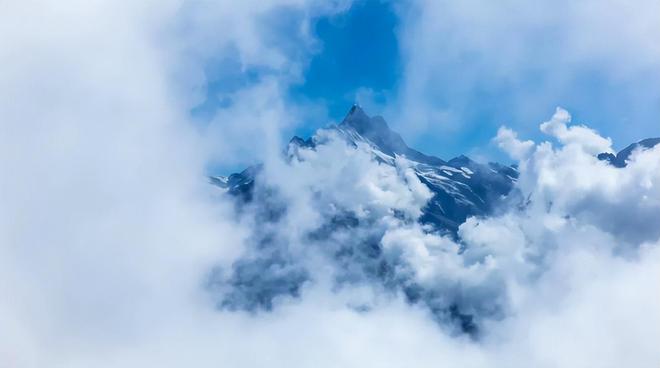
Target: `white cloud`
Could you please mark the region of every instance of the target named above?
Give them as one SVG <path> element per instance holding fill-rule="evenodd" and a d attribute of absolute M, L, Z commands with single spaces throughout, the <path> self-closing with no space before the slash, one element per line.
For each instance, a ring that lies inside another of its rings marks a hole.
<path fill-rule="evenodd" d="M 638 288 L 629 299 L 645 312 L 631 316 L 624 285 L 632 279 L 653 280 L 660 234 L 654 225 L 660 221 L 660 202 L 653 190 L 660 181 L 656 167 L 660 160 L 660 149 L 638 152 L 627 168 L 619 169 L 598 160 L 572 140 L 560 140 L 560 145 L 524 143 L 525 155 L 521 155 L 519 191 L 528 202 L 514 205 L 502 215 L 489 218 L 471 218 L 459 229 L 460 243 L 430 232 L 419 225 L 391 217 L 388 208 L 414 209 L 423 207 L 424 202 L 393 202 L 383 189 L 406 199 L 415 182 L 407 182 L 390 168 L 370 159 L 361 148 L 352 148 L 332 139 L 330 134 L 316 150 L 299 149 L 297 153 L 301 158 L 265 174 L 269 184 L 289 194 L 285 199 L 292 209 L 274 230 L 286 241 L 275 247 L 287 247 L 291 261 L 311 271 L 299 299 L 283 298 L 278 308 L 314 303 L 319 294 L 334 290 L 347 308 L 367 308 L 364 319 L 383 312 L 396 320 L 402 316 L 390 310 L 412 287 L 418 294 L 418 302 L 400 312 L 410 318 L 425 310 L 441 327 L 436 330 L 437 345 L 431 345 L 420 335 L 414 344 L 425 347 L 418 358 L 421 366 L 430 366 L 440 358 L 455 364 L 482 366 L 538 365 L 543 366 L 580 366 L 591 362 L 606 366 L 615 366 L 626 363 L 632 350 L 638 365 L 645 366 L 654 362 L 657 354 L 650 344 L 625 344 L 640 339 L 651 341 L 656 337 L 642 329 L 646 319 L 654 320 L 660 318 L 649 298 L 659 290 L 652 281 L 635 282 Z M 451 336 L 458 331 L 451 316 L 442 313 L 457 304 L 480 326 L 480 342 L 472 342 Z M 353 226 L 334 228 L 323 237 L 310 239 L 304 235 L 343 210 L 355 212 L 360 221 Z M 382 246 L 382 257 L 391 267 L 386 278 L 372 274 L 373 260 L 362 252 L 364 241 L 376 237 Z M 406 347 L 397 345 L 388 355 L 394 361 L 408 359 Z M 594 357 L 601 344 L 612 346 L 606 355 Z M 361 325 L 362 332 L 380 331 L 378 326 Z M 347 365 L 362 366 L 371 364 L 354 358 Z M 610 296 L 603 287 L 608 284 L 617 285 Z M 316 326 L 311 330 L 323 335 L 326 327 Z M 400 334 L 416 334 L 412 328 L 399 330 Z M 517 141 L 515 132 L 508 130 L 509 139 Z M 468 361 L 461 360 L 464 351 L 469 351 Z M 436 356 L 433 349 L 449 349 Z M 370 349 L 381 349 L 375 341 Z M 379 353 L 369 358 L 378 362 Z M 325 314 L 325 307 L 314 312 Z M 617 349 L 623 343 L 628 350 Z M 342 251 L 352 256 L 338 256 Z"/>
<path fill-rule="evenodd" d="M 509 366 L 651 366 L 658 361 L 658 329 L 647 328 L 660 323 L 658 295 L 660 198 L 660 148 L 636 152 L 625 169 L 612 168 L 589 154 L 605 141 L 589 129 L 570 127 L 561 118 L 547 130 L 559 139 L 559 146 L 518 141 L 514 132 L 503 130 L 502 146 L 521 159 L 519 189 L 530 202 L 523 208 L 514 206 L 499 217 L 469 220 L 460 228 L 461 244 L 414 223 L 430 194 L 400 157 L 394 167 L 376 163 L 360 146 L 356 150 L 331 138 L 315 151 L 303 150 L 290 164 L 275 157 L 267 161 L 262 175 L 275 203 L 285 199 L 287 207 L 277 222 L 262 221 L 250 207 L 239 220 L 225 200 L 206 184 L 204 167 L 213 156 L 234 160 L 246 144 L 267 146 L 262 153 L 272 153 L 290 109 L 280 92 L 289 77 L 287 56 L 262 43 L 254 27 L 262 13 L 283 4 L 311 12 L 314 4 L 292 2 L 261 4 L 257 13 L 252 4 L 160 3 L 157 8 L 145 5 L 83 2 L 54 5 L 22 2 L 7 5 L 0 16 L 0 166 L 0 300 L 0 363 L 18 367 L 263 366 L 435 366 L 439 364 L 474 367 Z M 256 273 L 265 277 L 304 267 L 311 276 L 301 284 L 300 298 L 279 298 L 273 311 L 253 314 L 216 310 L 216 296 L 203 285 L 213 266 L 227 271 L 238 257 L 263 256 L 269 249 L 283 253 L 282 268 L 257 268 Z M 211 129 L 220 149 L 214 149 L 186 117 L 195 99 L 180 98 L 201 85 L 206 42 L 217 42 L 210 54 L 236 43 L 242 63 L 281 69 L 261 82 L 233 92 L 237 102 L 231 110 L 220 113 Z M 479 342 L 458 334 L 445 310 L 454 303 L 475 316 L 481 332 Z M 380 270 L 369 254 L 376 239 L 395 268 Z M 180 38 L 167 33 L 187 19 L 201 27 Z M 403 288 L 419 286 L 423 303 L 406 304 Z M 350 224 L 337 231 L 314 232 L 332 217 Z M 272 241 L 262 254 L 254 251 L 255 240 L 266 234 Z M 341 216 L 350 210 L 359 221 L 356 226 Z M 200 79 L 181 81 L 185 70 Z M 253 139 L 261 133 L 268 137 L 266 143 Z"/>
<path fill-rule="evenodd" d="M 185 95 L 203 83 L 201 68 L 209 55 L 198 55 L 189 50 L 204 48 L 201 40 L 214 38 L 221 45 L 208 47 L 221 53 L 225 44 L 240 45 L 239 55 L 245 63 L 287 68 L 286 58 L 258 40 L 258 16 L 250 14 L 251 4 L 160 2 L 157 7 L 147 3 L 81 2 L 56 3 L 24 1 L 4 4 L 0 20 L 0 156 L 3 181 L 0 185 L 0 290 L 6 297 L 0 303 L 0 319 L 5 327 L 0 335 L 0 364 L 21 367 L 88 365 L 113 365 L 136 366 L 159 351 L 149 349 L 152 339 L 162 338 L 173 346 L 173 331 L 203 325 L 198 319 L 185 317 L 212 308 L 201 285 L 212 266 L 231 262 L 240 251 L 248 230 L 234 222 L 230 206 L 214 198 L 214 190 L 206 184 L 205 169 L 212 152 L 186 116 L 196 101 Z M 285 113 L 279 100 L 226 124 L 250 124 L 252 116 L 261 116 L 259 134 Z M 193 12 L 220 13 L 203 31 L 172 35 L 187 19 L 190 8 Z M 216 142 L 225 158 L 254 137 L 218 136 Z M 281 5 L 306 6 L 302 3 L 259 3 L 260 14 Z M 273 100 L 283 99 L 270 89 L 267 82 L 263 87 Z M 249 29 L 240 30 L 227 24 L 230 19 Z M 208 347 L 213 338 L 204 335 Z M 183 72 L 192 77 L 182 82 Z M 142 352 L 132 346 L 148 348 Z"/>
<path fill-rule="evenodd" d="M 545 122 L 540 125 L 540 130 L 544 133 L 556 138 L 565 145 L 577 145 L 591 155 L 597 155 L 600 153 L 613 152 L 611 139 L 602 137 L 593 130 L 584 126 L 575 126 L 567 127 L 571 120 L 571 116 L 565 109 L 558 107 L 551 120 Z"/>
<path fill-rule="evenodd" d="M 499 148 L 503 150 L 513 158 L 519 160 L 525 159 L 534 146 L 534 142 L 530 140 L 522 141 L 518 140 L 517 133 L 510 129 L 505 127 L 500 127 L 494 140 L 495 140 Z"/>
<path fill-rule="evenodd" d="M 660 78 L 660 48 L 652 41 L 660 31 L 660 3 L 654 0 L 630 1 L 542 1 L 530 2 L 515 0 L 496 2 L 478 0 L 456 1 L 427 1 L 421 0 L 398 5 L 401 23 L 398 29 L 404 69 L 396 98 L 390 99 L 387 115 L 404 127 L 401 131 L 409 141 L 422 140 L 430 133 L 447 148 L 445 154 L 453 154 L 462 147 L 453 142 L 469 134 L 477 135 L 485 129 L 495 131 L 502 122 L 522 132 L 532 135 L 529 123 L 538 119 L 559 104 L 575 109 L 581 119 L 586 117 L 608 134 L 626 140 L 618 142 L 624 145 L 657 131 L 658 110 L 649 108 L 660 94 L 657 82 Z M 471 135 L 468 144 L 478 144 Z M 628 128 L 632 123 L 636 128 L 633 132 Z"/>

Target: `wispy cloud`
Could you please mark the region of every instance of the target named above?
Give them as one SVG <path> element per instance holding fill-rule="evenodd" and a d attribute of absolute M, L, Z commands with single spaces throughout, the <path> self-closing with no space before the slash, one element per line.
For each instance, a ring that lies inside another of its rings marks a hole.
<path fill-rule="evenodd" d="M 395 123 L 399 121 L 407 137 L 428 145 L 425 134 L 431 134 L 439 139 L 445 155 L 458 155 L 466 144 L 479 145 L 485 143 L 501 124 L 507 124 L 537 139 L 542 139 L 532 122 L 543 119 L 558 105 L 565 106 L 580 119 L 592 122 L 605 134 L 617 138 L 623 145 L 657 133 L 657 123 L 660 112 L 655 106 L 660 95 L 659 80 L 660 50 L 654 41 L 656 34 L 660 33 L 660 6 L 657 1 L 640 1 L 633 4 L 625 1 L 588 1 L 584 2 L 556 1 L 527 2 L 523 1 L 490 2 L 476 0 L 459 2 L 447 1 L 411 1 L 398 6 L 402 20 L 399 35 L 405 68 L 397 95 L 385 109 Z"/>
<path fill-rule="evenodd" d="M 480 367 L 504 366 L 651 366 L 660 360 L 656 346 L 659 325 L 660 229 L 660 148 L 635 152 L 626 168 L 616 168 L 596 159 L 592 153 L 610 144 L 592 129 L 571 124 L 563 110 L 541 129 L 557 143 L 521 141 L 512 130 L 501 130 L 498 140 L 519 161 L 520 175 L 517 189 L 528 202 L 513 205 L 494 218 L 469 218 L 455 239 L 435 233 L 416 222 L 430 194 L 403 157 L 390 166 L 378 164 L 365 148 L 348 146 L 328 132 L 318 133 L 325 144 L 286 160 L 281 153 L 282 130 L 309 111 L 292 105 L 283 90 L 300 75 L 314 39 L 306 26 L 314 16 L 346 9 L 342 1 L 330 5 L 304 1 L 123 3 L 86 1 L 55 4 L 20 1 L 3 6 L 0 21 L 0 235 L 0 365 L 20 367 L 263 366 L 433 366 L 439 364 Z M 242 162 L 247 154 L 265 162 L 258 192 L 272 207 L 245 207 L 239 217 L 228 199 L 205 182 L 206 168 L 212 162 Z M 216 58 L 233 58 L 238 73 L 259 69 L 259 77 L 224 91 L 232 103 L 216 112 L 209 124 L 200 126 L 188 113 L 205 99 L 206 67 Z M 300 15 L 295 28 L 301 51 L 271 42 L 263 18 L 286 7 Z M 634 26 L 626 23 L 614 45 L 634 47 L 653 26 L 652 3 L 639 3 L 645 7 Z M 624 79 L 655 63 L 656 49 L 643 50 L 628 71 L 605 44 L 601 54 Z M 486 14 L 454 5 L 457 18 L 478 19 Z M 406 83 L 411 89 L 426 76 L 433 76 L 429 63 Z M 468 33 L 459 44 L 491 44 L 492 39 Z M 462 323 L 478 329 L 478 340 L 467 337 Z M 435 30 L 438 25 L 423 17 L 417 26 Z M 264 302 L 247 314 L 245 302 Z M 511 33 L 503 20 L 492 19 L 506 34 Z M 571 5 L 571 14 L 587 14 L 579 5 Z M 616 11 L 638 14 L 618 2 Z M 579 56 L 577 46 L 569 49 L 570 60 Z M 422 60 L 410 54 L 410 65 Z"/>

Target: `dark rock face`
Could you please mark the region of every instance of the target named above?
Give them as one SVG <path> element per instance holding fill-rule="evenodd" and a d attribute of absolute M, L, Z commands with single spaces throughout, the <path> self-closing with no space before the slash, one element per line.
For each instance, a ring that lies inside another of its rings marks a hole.
<path fill-rule="evenodd" d="M 619 152 L 615 155 L 611 153 L 602 153 L 597 156 L 599 160 L 606 161 L 610 163 L 613 166 L 620 168 L 627 166 L 627 162 L 629 159 L 631 154 L 637 149 L 648 149 L 652 148 L 658 144 L 660 144 L 660 138 L 649 138 L 632 144 L 627 147 Z"/>
<path fill-rule="evenodd" d="M 418 220 L 399 215 L 402 221 L 418 221 L 431 231 L 455 237 L 459 226 L 470 216 L 484 216 L 493 212 L 503 198 L 511 191 L 518 176 L 516 167 L 494 163 L 480 164 L 463 155 L 447 161 L 424 154 L 407 146 L 400 135 L 392 131 L 382 117 L 369 117 L 359 106 L 353 106 L 345 118 L 339 125 L 326 128 L 346 142 L 349 146 L 366 148 L 380 165 L 395 166 L 397 157 L 403 156 L 409 161 L 416 176 L 433 193 Z M 211 183 L 219 187 L 236 200 L 238 213 L 247 207 L 258 226 L 249 242 L 251 249 L 228 270 L 216 270 L 209 278 L 209 289 L 220 295 L 217 305 L 223 309 L 255 312 L 272 310 L 280 299 L 300 297 L 305 284 L 313 281 L 312 273 L 290 250 L 288 240 L 277 229 L 287 207 L 273 188 L 268 188 L 260 179 L 262 165 L 257 165 L 227 177 L 217 176 L 210 178 Z M 416 283 L 413 268 L 397 255 L 387 254 L 381 242 L 384 234 L 382 229 L 348 211 L 339 209 L 336 213 L 329 215 L 318 228 L 305 235 L 308 245 L 328 259 L 340 270 L 333 279 L 339 289 L 344 285 L 367 284 L 377 285 L 384 290 L 402 295 L 409 303 L 426 305 L 436 321 L 457 333 L 477 335 L 479 322 L 476 314 L 487 315 L 495 319 L 499 312 L 495 302 L 482 303 L 465 296 L 458 298 L 445 294 L 439 289 L 420 286 Z M 293 136 L 284 155 L 291 160 L 303 149 L 315 150 L 325 142 L 322 134 L 305 139 Z M 356 310 L 369 311 L 369 306 L 356 306 Z"/>
<path fill-rule="evenodd" d="M 427 156 L 420 152 L 408 147 L 399 134 L 390 130 L 384 119 L 380 116 L 369 117 L 360 107 L 355 105 L 351 109 L 343 121 L 338 127 L 338 129 L 348 132 L 352 131 L 374 146 L 377 149 L 390 156 L 398 155 L 403 156 L 413 161 L 437 166 L 445 164 L 445 161 L 433 156 Z"/>
<path fill-rule="evenodd" d="M 383 164 L 394 165 L 395 156 L 404 156 L 414 163 L 417 176 L 434 194 L 424 210 L 421 222 L 435 226 L 436 230 L 455 234 L 459 225 L 471 216 L 483 216 L 492 212 L 497 206 L 500 200 L 510 192 L 518 176 L 516 167 L 492 163 L 484 164 L 478 163 L 463 155 L 447 161 L 424 154 L 407 146 L 399 134 L 391 130 L 383 118 L 379 116 L 370 117 L 358 106 L 353 106 L 340 125 L 328 127 L 335 130 L 350 144 L 364 143 L 370 146 L 376 160 Z M 232 174 L 228 178 L 216 177 L 211 178 L 212 183 L 228 190 L 230 194 L 246 199 L 251 199 L 250 192 L 260 168 L 254 167 L 237 174 Z M 289 147 L 313 148 L 320 142 L 315 142 L 313 137 L 306 140 L 296 136 L 291 139 Z"/>

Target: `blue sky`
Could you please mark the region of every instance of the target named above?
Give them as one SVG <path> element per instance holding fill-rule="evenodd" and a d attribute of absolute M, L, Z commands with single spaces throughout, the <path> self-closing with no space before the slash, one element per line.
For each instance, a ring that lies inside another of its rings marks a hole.
<path fill-rule="evenodd" d="M 367 1 L 354 4 L 347 12 L 319 19 L 312 27 L 322 46 L 319 53 L 313 57 L 306 71 L 304 83 L 292 88 L 293 96 L 322 100 L 327 106 L 330 118 L 340 120 L 355 100 L 355 90 L 366 87 L 377 90 L 394 91 L 402 70 L 400 54 L 395 32 L 398 19 L 390 4 L 378 1 Z"/>
<path fill-rule="evenodd" d="M 505 158 L 490 142 L 500 125 L 510 126 L 527 138 L 542 139 L 537 126 L 549 118 L 558 105 L 572 113 L 574 123 L 587 124 L 614 140 L 616 150 L 642 138 L 660 135 L 660 71 L 656 55 L 643 50 L 652 36 L 648 29 L 615 32 L 607 23 L 611 15 L 604 11 L 599 13 L 602 21 L 584 21 L 590 14 L 577 8 L 571 18 L 563 16 L 561 0 L 556 6 L 514 6 L 517 2 L 484 11 L 484 6 L 460 5 L 450 2 L 395 2 L 368 0 L 356 2 L 336 14 L 313 16 L 307 27 L 312 42 L 298 34 L 306 15 L 298 10 L 284 7 L 263 16 L 263 38 L 300 66 L 300 74 L 284 82 L 287 103 L 291 106 L 314 106 L 313 113 L 302 114 L 290 129 L 282 129 L 284 143 L 292 133 L 307 137 L 316 129 L 341 119 L 353 102 L 359 101 L 370 114 L 381 114 L 413 147 L 445 159 L 464 153 L 476 158 L 501 160 Z M 217 110 L 231 105 L 231 99 L 216 95 L 245 87 L 278 73 L 263 67 L 242 64 L 225 53 L 223 59 L 213 60 L 206 69 L 209 98 L 192 113 L 210 119 Z"/>

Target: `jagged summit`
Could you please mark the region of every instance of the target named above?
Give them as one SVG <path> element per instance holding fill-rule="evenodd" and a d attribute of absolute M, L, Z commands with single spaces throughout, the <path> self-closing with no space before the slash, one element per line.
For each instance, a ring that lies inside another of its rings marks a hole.
<path fill-rule="evenodd" d="M 353 129 L 361 134 L 365 134 L 369 133 L 373 134 L 377 133 L 384 134 L 391 132 L 387 124 L 383 118 L 379 116 L 372 117 L 368 116 L 364 110 L 358 105 L 353 105 L 339 125 L 339 127 L 347 129 Z"/>
<path fill-rule="evenodd" d="M 344 120 L 353 115 L 362 115 L 366 116 L 366 114 L 362 108 L 358 103 L 354 103 L 348 112 Z"/>
<path fill-rule="evenodd" d="M 387 213 L 409 224 L 416 221 L 427 231 L 457 237 L 459 226 L 470 216 L 485 216 L 491 214 L 513 189 L 518 173 L 515 168 L 497 164 L 483 164 L 473 161 L 466 156 L 460 156 L 447 162 L 439 158 L 425 155 L 407 146 L 401 136 L 392 130 L 381 116 L 370 117 L 359 105 L 354 105 L 340 124 L 324 128 L 309 138 L 293 137 L 284 151 L 284 159 L 291 164 L 282 180 L 300 181 L 295 175 L 301 175 L 313 193 L 312 203 L 324 208 L 317 227 L 305 234 L 305 239 L 323 245 L 319 251 L 335 260 L 342 266 L 336 277 L 336 282 L 356 282 L 362 278 L 376 281 L 393 290 L 401 290 L 408 302 L 427 304 L 438 321 L 447 321 L 458 331 L 473 335 L 477 332 L 473 306 L 439 299 L 435 290 L 428 290 L 410 281 L 408 268 L 402 258 L 391 254 L 381 242 L 383 234 L 374 217 Z M 279 196 L 280 188 L 269 183 L 266 171 L 258 165 L 240 173 L 225 177 L 213 177 L 210 181 L 235 200 L 237 213 L 248 212 L 261 227 L 255 239 L 255 256 L 243 257 L 232 266 L 232 273 L 224 286 L 228 291 L 219 302 L 219 306 L 233 310 L 271 310 L 276 300 L 284 296 L 299 297 L 304 284 L 311 278 L 305 265 L 289 262 L 286 239 L 279 239 L 269 230 L 289 209 L 289 197 Z M 365 189 L 358 184 L 352 194 L 353 183 L 345 181 L 359 178 L 363 169 L 369 176 L 373 169 L 377 169 L 378 177 L 369 179 L 371 185 L 385 184 L 382 195 L 392 207 L 387 211 L 374 211 L 369 205 L 363 206 L 358 198 Z M 421 194 L 419 184 L 426 186 L 432 195 L 427 201 L 415 205 L 414 215 L 400 210 L 397 203 L 403 191 L 389 189 L 392 182 L 409 186 L 410 193 Z M 322 173 L 329 165 L 340 169 L 332 179 Z M 344 153 L 352 147 L 357 151 L 355 155 Z M 359 167 L 348 161 L 358 157 Z M 352 230 L 358 228 L 371 229 L 365 233 Z M 345 141 L 346 145 L 333 144 L 337 139 Z M 409 160 L 402 166 L 401 155 Z M 360 236 L 347 238 L 349 232 Z M 309 165 L 298 165 L 306 161 Z"/>
<path fill-rule="evenodd" d="M 314 143 L 312 138 L 309 138 L 306 140 L 298 136 L 293 136 L 289 142 L 290 145 L 293 144 L 297 146 L 304 147 L 313 147 Z"/>
<path fill-rule="evenodd" d="M 495 206 L 496 202 L 509 193 L 518 175 L 517 170 L 513 167 L 495 163 L 485 164 L 478 163 L 463 155 L 455 158 L 447 162 L 437 157 L 426 155 L 409 147 L 398 133 L 392 131 L 381 116 L 370 116 L 357 104 L 351 107 L 346 116 L 339 125 L 326 128 L 336 131 L 342 139 L 355 147 L 361 146 L 369 148 L 374 160 L 386 165 L 396 165 L 396 157 L 403 156 L 411 162 L 418 177 L 434 194 L 424 210 L 421 221 L 433 225 L 440 230 L 455 233 L 462 222 L 469 216 L 488 214 Z M 255 169 L 238 174 L 234 174 L 228 178 L 216 176 L 212 181 L 215 185 L 228 189 L 230 194 L 244 198 L 252 198 L 251 193 L 259 170 Z M 315 150 L 318 145 L 323 145 L 324 141 L 314 136 L 306 139 L 296 136 L 290 140 L 288 153 L 290 159 L 297 156 L 300 149 L 308 149 Z"/>
<path fill-rule="evenodd" d="M 391 130 L 385 121 L 381 116 L 377 116 L 371 117 L 366 114 L 362 108 L 354 104 L 338 128 L 343 129 L 352 129 L 360 135 L 368 139 L 383 149 L 389 154 L 405 154 L 408 148 L 401 136 Z"/>
<path fill-rule="evenodd" d="M 352 140 L 363 140 L 376 147 L 384 153 L 390 156 L 405 156 L 411 160 L 432 165 L 444 165 L 445 161 L 436 157 L 426 155 L 407 146 L 407 145 L 399 134 L 391 130 L 382 116 L 376 116 L 370 117 L 359 105 L 355 104 L 351 108 L 342 122 L 337 128 Z"/>
<path fill-rule="evenodd" d="M 359 105 L 355 104 L 351 108 L 339 126 L 346 127 L 351 127 L 361 133 L 371 131 L 384 132 L 391 131 L 384 119 L 380 116 L 369 117 Z"/>

